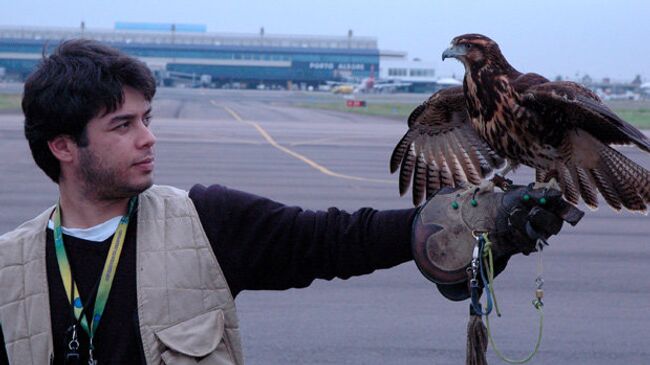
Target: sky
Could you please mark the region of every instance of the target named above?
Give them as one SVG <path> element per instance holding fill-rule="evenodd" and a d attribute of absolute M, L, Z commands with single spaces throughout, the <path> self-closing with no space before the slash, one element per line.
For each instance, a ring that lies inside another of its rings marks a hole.
<path fill-rule="evenodd" d="M 441 54 L 453 37 L 467 33 L 482 33 L 496 41 L 511 64 L 521 72 L 536 72 L 550 78 L 558 76 L 577 78 L 587 74 L 597 81 L 607 77 L 620 81 L 630 81 L 639 73 L 644 81 L 650 81 L 650 2 L 645 0 L 562 0 L 512 1 L 490 0 L 402 0 L 398 1 L 336 0 L 242 0 L 234 1 L 212 0 L 71 0 L 67 1 L 43 0 L 0 0 L 0 26 L 39 26 L 78 27 L 83 20 L 88 29 L 113 29 L 115 22 L 189 23 L 206 25 L 208 32 L 229 33 L 257 33 L 262 26 L 267 34 L 337 35 L 345 36 L 350 28 L 354 35 L 376 37 L 380 49 L 407 51 L 409 59 L 416 58 L 432 63 L 438 77 L 461 76 L 464 72 L 460 63 L 449 59 L 441 62 Z"/>

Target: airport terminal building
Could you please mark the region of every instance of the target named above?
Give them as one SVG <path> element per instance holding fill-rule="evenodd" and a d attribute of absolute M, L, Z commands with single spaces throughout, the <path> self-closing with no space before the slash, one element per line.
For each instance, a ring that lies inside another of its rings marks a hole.
<path fill-rule="evenodd" d="M 249 87 L 260 85 L 317 85 L 329 80 L 366 77 L 379 68 L 379 53 L 376 39 L 350 35 L 346 37 L 265 35 L 263 31 L 258 34 L 220 34 L 186 30 L 179 26 L 171 26 L 169 31 L 142 29 L 138 27 L 121 27 L 116 25 L 116 29 L 99 31 L 84 29 L 0 28 L 0 65 L 8 75 L 23 78 L 29 74 L 41 57 L 44 47 L 51 49 L 64 39 L 83 38 L 98 40 L 138 57 L 148 64 L 162 82 L 179 82 L 185 79 L 217 86 L 244 84 Z"/>
<path fill-rule="evenodd" d="M 356 80 L 379 75 L 381 54 L 375 38 L 354 36 L 351 31 L 345 36 L 313 36 L 271 35 L 265 34 L 263 27 L 258 34 L 224 34 L 207 32 L 205 26 L 174 24 L 116 23 L 115 30 L 87 30 L 84 25 L 77 28 L 0 27 L 0 75 L 7 79 L 22 80 L 31 72 L 42 56 L 44 50 L 50 51 L 63 40 L 75 38 L 86 38 L 100 41 L 122 50 L 143 60 L 154 72 L 160 84 L 228 88 L 278 88 L 297 89 L 314 88 L 333 80 Z M 392 52 L 392 58 L 400 53 Z"/>

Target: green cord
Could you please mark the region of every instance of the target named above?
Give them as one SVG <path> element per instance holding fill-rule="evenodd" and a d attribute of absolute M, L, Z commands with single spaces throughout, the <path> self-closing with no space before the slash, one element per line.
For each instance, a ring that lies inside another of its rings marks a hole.
<path fill-rule="evenodd" d="M 490 344 L 499 358 L 505 362 L 512 364 L 524 364 L 531 360 L 537 353 L 541 344 L 543 329 L 543 317 L 542 302 L 536 298 L 533 302 L 534 307 L 536 308 L 540 316 L 539 329 L 537 341 L 533 351 L 524 358 L 519 360 L 508 358 L 501 353 L 492 337 L 492 332 L 490 328 L 489 316 L 485 314 L 487 332 Z M 487 234 L 483 233 L 486 244 L 484 249 L 485 251 L 483 254 L 489 263 L 488 268 L 488 275 L 489 289 L 494 303 L 494 307 L 499 317 L 501 315 L 497 304 L 497 300 L 494 291 L 493 278 L 494 280 L 494 270 L 493 257 L 491 247 L 492 243 L 488 239 Z"/>
<path fill-rule="evenodd" d="M 499 309 L 497 299 L 494 292 L 494 287 L 493 283 L 494 277 L 494 268 L 493 257 L 491 248 L 492 242 L 488 238 L 487 232 L 483 234 L 485 240 L 484 255 L 484 259 L 486 255 L 489 263 L 486 267 L 488 267 L 488 279 L 490 295 L 492 296 L 494 307 L 498 317 L 501 317 L 501 313 Z"/>

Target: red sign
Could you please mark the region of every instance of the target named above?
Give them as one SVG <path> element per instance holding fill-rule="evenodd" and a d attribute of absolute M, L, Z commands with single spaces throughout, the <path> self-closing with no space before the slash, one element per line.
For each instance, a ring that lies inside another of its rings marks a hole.
<path fill-rule="evenodd" d="M 363 100 L 346 100 L 346 106 L 349 107 L 364 107 L 366 106 L 366 102 Z"/>

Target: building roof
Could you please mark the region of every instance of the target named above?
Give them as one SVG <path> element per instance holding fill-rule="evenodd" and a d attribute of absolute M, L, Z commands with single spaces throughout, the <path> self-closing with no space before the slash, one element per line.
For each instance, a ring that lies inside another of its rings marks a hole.
<path fill-rule="evenodd" d="M 82 37 L 110 43 L 164 44 L 187 45 L 199 45 L 286 48 L 317 48 L 340 49 L 366 49 L 377 50 L 377 39 L 372 37 L 303 35 L 254 34 L 216 33 L 191 33 L 170 31 L 166 32 L 77 28 L 29 27 L 0 27 L 0 39 L 49 40 L 61 40 Z"/>

